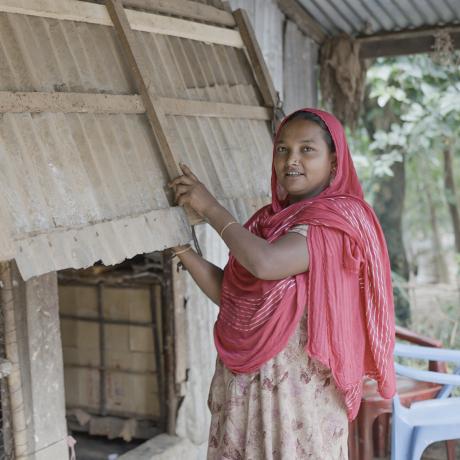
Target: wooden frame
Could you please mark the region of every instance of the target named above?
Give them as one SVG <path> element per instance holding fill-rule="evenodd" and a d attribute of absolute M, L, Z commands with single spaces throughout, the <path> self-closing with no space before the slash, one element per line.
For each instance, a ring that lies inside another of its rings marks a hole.
<path fill-rule="evenodd" d="M 126 13 L 130 27 L 134 30 L 186 38 L 204 42 L 230 46 L 240 48 L 244 46 L 239 32 L 231 29 L 209 25 L 172 17 L 127 9 Z M 14 13 L 56 19 L 84 22 L 109 26 L 113 25 L 106 8 L 102 5 L 72 0 L 0 0 L 0 12 Z"/>
<path fill-rule="evenodd" d="M 106 0 L 106 7 L 115 28 L 117 34 L 122 46 L 123 52 L 145 107 L 147 117 L 159 147 L 160 152 L 170 179 L 172 179 L 183 174 L 177 157 L 173 149 L 167 135 L 167 121 L 164 112 L 160 106 L 159 100 L 153 89 L 154 87 L 153 83 L 146 68 L 142 51 L 130 26 L 127 14 L 120 0 Z M 189 206 L 183 206 L 191 225 L 202 222 L 203 220 L 194 209 Z"/>
<path fill-rule="evenodd" d="M 38 113 L 42 112 L 61 113 L 98 113 L 129 114 L 141 114 L 146 112 L 142 98 L 138 95 L 117 95 L 85 93 L 74 93 L 24 92 L 12 92 L 0 91 L 0 113 Z M 268 108 L 259 106 L 249 106 L 227 103 L 200 101 L 159 97 L 157 104 L 168 115 L 197 116 L 216 118 L 234 118 L 260 120 L 270 120 L 272 116 L 272 110 Z"/>

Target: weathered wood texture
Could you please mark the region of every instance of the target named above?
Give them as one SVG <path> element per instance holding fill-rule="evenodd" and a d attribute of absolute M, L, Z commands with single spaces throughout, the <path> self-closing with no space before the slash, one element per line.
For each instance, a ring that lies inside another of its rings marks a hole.
<path fill-rule="evenodd" d="M 239 9 L 234 12 L 234 16 L 239 29 L 255 75 L 257 81 L 264 101 L 264 105 L 271 107 L 276 107 L 278 103 L 278 96 L 274 87 L 270 73 L 266 64 L 259 46 L 247 12 L 243 9 Z"/>
<path fill-rule="evenodd" d="M 357 41 L 361 44 L 360 53 L 361 58 L 373 58 L 387 56 L 398 56 L 412 54 L 432 52 L 434 45 L 436 32 L 443 30 L 449 33 L 455 49 L 460 49 L 460 26 L 453 27 L 427 28 L 420 30 L 379 34 L 367 37 L 358 37 Z"/>
<path fill-rule="evenodd" d="M 277 0 L 279 7 L 286 17 L 293 21 L 304 34 L 312 38 L 316 43 L 321 44 L 326 39 L 327 35 L 319 23 L 295 0 Z"/>
<path fill-rule="evenodd" d="M 138 114 L 146 112 L 142 98 L 138 95 L 116 95 L 81 93 L 16 92 L 0 92 L 0 113 L 38 113 L 42 112 L 61 113 L 91 113 Z M 158 107 L 163 110 L 165 114 L 172 115 L 246 119 L 267 120 L 271 119 L 271 112 L 268 108 L 257 106 L 248 106 L 236 104 L 196 101 L 184 99 L 164 98 L 160 97 L 157 101 Z"/>
<path fill-rule="evenodd" d="M 285 16 L 279 8 L 276 0 L 231 0 L 230 3 L 233 10 L 243 9 L 247 12 L 259 46 L 261 50 L 273 82 L 274 87 L 279 94 L 281 99 L 284 99 L 283 91 L 284 87 L 283 50 Z"/>
<path fill-rule="evenodd" d="M 201 4 L 195 1 L 187 0 L 123 0 L 123 6 L 130 8 L 137 8 L 160 13 L 180 16 L 184 18 L 212 23 L 223 26 L 235 27 L 235 22 L 232 14 L 228 12 L 211 5 Z"/>
<path fill-rule="evenodd" d="M 189 241 L 192 237 L 183 210 L 167 201 L 167 173 L 155 136 L 144 113 L 144 107 L 113 27 L 109 26 L 110 17 L 102 4 L 73 1 L 38 0 L 44 9 L 31 11 L 37 2 L 0 0 L 0 35 L 3 65 L 0 80 L 2 113 L 0 127 L 0 158 L 2 169 L 0 213 L 5 244 L 0 240 L 0 253 L 16 259 L 25 278 L 61 268 L 87 266 L 100 259 L 104 264 L 113 264 L 139 253 L 159 250 Z M 265 107 L 244 48 L 137 30 L 133 34 L 144 57 L 153 92 L 167 122 L 168 139 L 179 160 L 186 162 L 223 205 L 242 221 L 266 203 L 269 193 L 271 142 L 268 119 L 271 111 Z M 79 8 L 105 10 L 106 25 L 63 18 L 52 18 L 51 6 L 66 9 L 70 4 Z M 162 16 L 130 10 L 127 18 Z M 14 14 L 1 12 L 5 5 L 16 9 Z M 242 45 L 239 31 L 216 27 L 237 34 Z M 200 29 L 203 24 L 184 21 Z M 247 170 L 255 174 L 247 181 Z"/>
<path fill-rule="evenodd" d="M 167 121 L 163 110 L 159 103 L 159 98 L 154 92 L 154 87 L 150 78 L 145 62 L 145 57 L 142 52 L 132 31 L 125 11 L 120 0 L 107 0 L 106 5 L 123 48 L 124 54 L 130 68 L 138 90 L 142 98 L 145 107 L 148 120 L 153 131 L 162 157 L 170 178 L 172 179 L 182 174 L 178 158 L 171 145 L 167 132 Z M 204 220 L 189 206 L 184 206 L 190 224 L 194 225 Z"/>

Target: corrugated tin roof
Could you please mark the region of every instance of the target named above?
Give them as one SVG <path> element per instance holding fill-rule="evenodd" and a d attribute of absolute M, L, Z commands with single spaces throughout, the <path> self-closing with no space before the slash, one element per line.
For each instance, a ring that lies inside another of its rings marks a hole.
<path fill-rule="evenodd" d="M 146 116 L 142 114 L 49 113 L 7 113 L 0 116 L 0 191 L 3 201 L 1 208 L 11 222 L 7 229 L 2 218 L 0 234 L 11 234 L 11 241 L 0 241 L 1 259 L 11 257 L 11 247 L 24 278 L 63 268 L 87 266 L 100 259 L 109 265 L 139 253 L 162 249 L 191 239 L 190 229 L 181 208 L 170 208 L 163 189 L 168 178 Z M 82 92 L 86 93 L 135 94 L 134 86 L 122 57 L 114 29 L 107 26 L 0 12 L 0 91 Z M 267 121 L 168 115 L 168 126 L 175 134 L 173 147 L 178 155 L 213 192 L 219 200 L 242 222 L 269 199 L 271 138 Z M 134 32 L 147 58 L 157 96 L 261 106 L 261 99 L 243 49 L 143 32 Z"/>
<path fill-rule="evenodd" d="M 321 26 L 328 34 L 335 35 L 343 31 L 351 35 L 372 34 L 382 32 L 392 32 L 428 26 L 440 26 L 460 23 L 460 0 L 454 0 L 330 0 L 326 1 L 320 0 L 298 0 L 307 11 Z"/>

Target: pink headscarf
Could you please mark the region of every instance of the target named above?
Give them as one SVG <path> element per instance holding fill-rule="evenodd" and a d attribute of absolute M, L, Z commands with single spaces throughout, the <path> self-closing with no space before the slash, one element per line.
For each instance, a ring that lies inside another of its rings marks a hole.
<path fill-rule="evenodd" d="M 393 297 L 389 259 L 383 232 L 373 210 L 363 199 L 363 193 L 352 160 L 342 125 L 332 114 L 316 109 L 306 108 L 299 111 L 315 113 L 325 122 L 333 139 L 337 155 L 337 172 L 332 184 L 316 196 L 289 205 L 284 189 L 278 183 L 273 162 L 271 183 L 272 203 L 258 210 L 244 225 L 248 230 L 270 242 L 275 241 L 294 225 L 309 224 L 307 239 L 310 262 L 308 271 L 280 280 L 261 280 L 254 277 L 229 252 L 229 259 L 224 271 L 219 315 L 214 328 L 214 337 L 218 353 L 225 366 L 236 373 L 254 372 L 283 349 L 294 331 L 306 307 L 308 313 L 306 353 L 331 369 L 338 388 L 343 393 L 349 421 L 356 417 L 361 401 L 363 376 L 369 376 L 377 381 L 380 394 L 385 398 L 391 398 L 395 392 L 395 378 L 393 355 L 395 337 Z M 289 116 L 282 121 L 277 131 L 276 139 Z"/>

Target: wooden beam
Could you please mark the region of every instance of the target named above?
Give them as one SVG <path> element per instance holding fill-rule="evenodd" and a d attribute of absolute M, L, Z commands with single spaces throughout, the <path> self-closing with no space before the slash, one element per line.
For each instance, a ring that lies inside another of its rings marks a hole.
<path fill-rule="evenodd" d="M 409 38 L 419 38 L 427 36 L 433 36 L 437 33 L 442 31 L 451 34 L 460 33 L 460 26 L 445 26 L 439 27 L 420 28 L 395 32 L 387 32 L 368 35 L 357 36 L 355 40 L 361 44 L 367 43 L 378 42 L 384 40 L 388 41 L 391 40 L 401 40 Z"/>
<path fill-rule="evenodd" d="M 360 58 L 373 58 L 387 56 L 394 56 L 432 52 L 435 41 L 434 34 L 439 31 L 444 31 L 449 32 L 451 38 L 455 49 L 460 49 L 460 26 L 450 27 L 422 29 L 381 34 L 356 38 L 357 42 L 360 43 Z"/>
<path fill-rule="evenodd" d="M 154 92 L 154 87 L 153 82 L 150 77 L 150 73 L 145 64 L 141 49 L 129 24 L 128 18 L 120 0 L 106 0 L 106 6 L 114 25 L 117 34 L 122 46 L 123 52 L 137 87 L 145 106 L 147 117 L 156 139 L 165 165 L 169 176 L 172 179 L 183 174 L 176 156 L 172 148 L 166 132 L 167 126 L 166 116 L 159 103 L 158 98 Z M 191 207 L 185 205 L 184 209 L 191 225 L 204 221 Z"/>
<path fill-rule="evenodd" d="M 2 91 L 0 94 L 0 113 L 20 113 L 24 112 L 35 113 L 43 112 L 66 113 L 123 113 L 130 114 L 145 113 L 144 103 L 139 95 L 111 95 L 105 94 L 50 92 L 12 92 Z"/>
<path fill-rule="evenodd" d="M 128 22 L 133 30 L 142 31 L 185 38 L 205 42 L 241 48 L 243 44 L 239 33 L 235 30 L 206 24 L 202 24 L 192 21 L 133 10 L 127 10 Z M 113 25 L 106 8 L 102 5 L 72 0 L 0 0 L 0 12 L 14 13 L 63 20 L 78 21 L 109 26 Z"/>
<path fill-rule="evenodd" d="M 278 96 L 273 84 L 270 74 L 259 46 L 253 29 L 246 11 L 242 9 L 237 9 L 233 14 L 239 30 L 250 61 L 257 82 L 262 95 L 265 107 L 277 107 L 278 103 Z"/>
<path fill-rule="evenodd" d="M 118 95 L 83 93 L 76 93 L 24 92 L 12 92 L 2 91 L 0 95 L 0 113 L 37 113 L 41 112 L 62 113 L 85 113 L 140 114 L 146 112 L 142 98 L 138 95 Z M 197 116 L 215 118 L 231 118 L 261 120 L 270 120 L 272 116 L 272 110 L 266 107 L 241 105 L 237 104 L 168 98 L 159 97 L 158 105 L 167 115 Z"/>
<path fill-rule="evenodd" d="M 322 27 L 296 0 L 278 0 L 278 5 L 281 11 L 298 26 L 301 31 L 310 37 L 316 42 L 320 44 L 326 39 L 328 34 L 324 31 Z"/>
<path fill-rule="evenodd" d="M 157 12 L 163 14 L 170 14 L 183 17 L 187 19 L 203 21 L 223 26 L 235 27 L 236 23 L 231 13 L 220 9 L 210 5 L 199 3 L 195 1 L 185 0 L 123 0 L 123 5 L 128 8 L 136 8 L 143 9 L 147 11 Z"/>
<path fill-rule="evenodd" d="M 160 98 L 160 103 L 165 113 L 173 115 L 193 116 L 197 116 L 217 118 L 233 118 L 259 120 L 271 120 L 273 116 L 273 109 L 259 106 L 249 106 L 227 103 L 220 103 L 203 101 L 185 100 L 169 98 Z"/>

